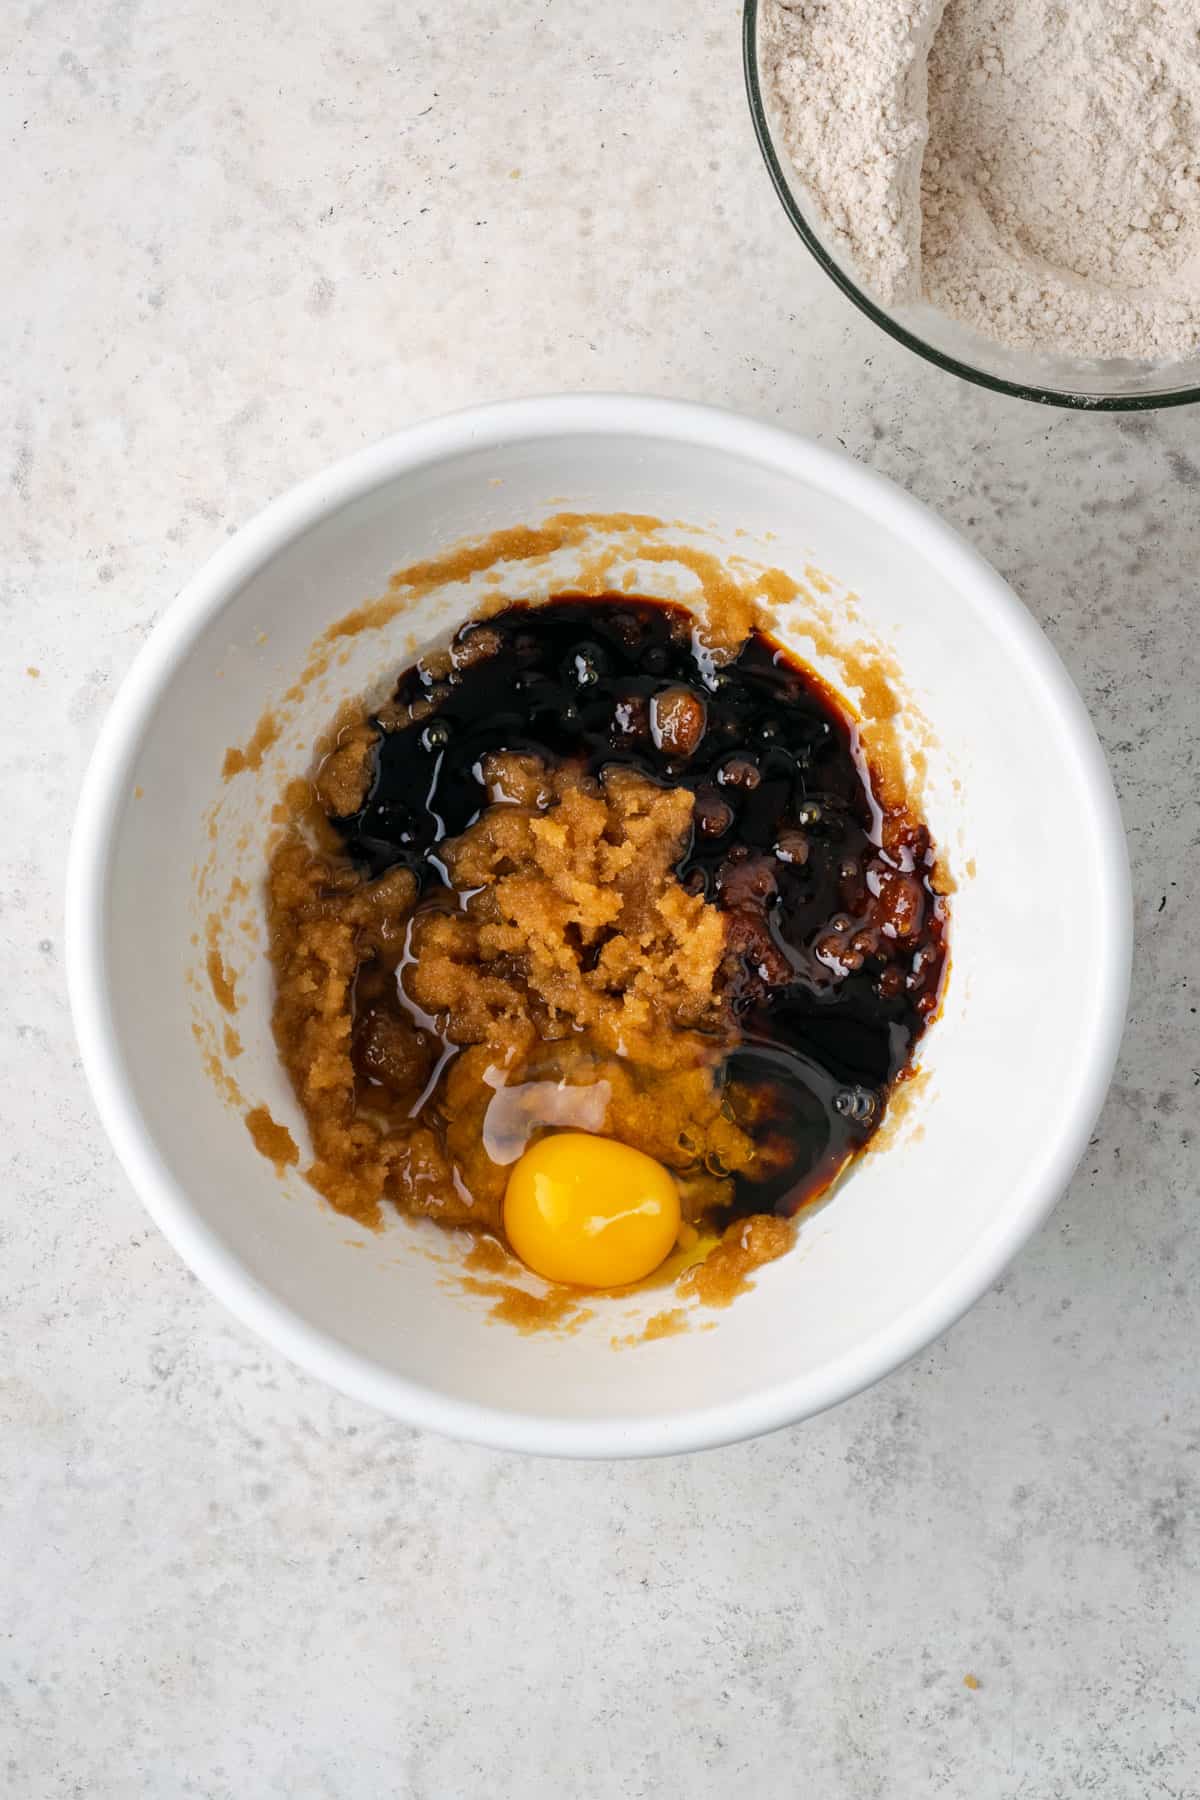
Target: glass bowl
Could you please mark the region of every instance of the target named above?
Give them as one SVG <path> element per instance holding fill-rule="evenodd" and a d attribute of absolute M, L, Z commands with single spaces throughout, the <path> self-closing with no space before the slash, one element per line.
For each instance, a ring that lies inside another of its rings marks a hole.
<path fill-rule="evenodd" d="M 745 0 L 743 20 L 744 71 L 751 114 L 762 155 L 782 205 L 797 233 L 825 272 L 860 310 L 891 337 L 935 365 L 988 389 L 1049 405 L 1103 411 L 1151 409 L 1200 401 L 1200 355 L 1158 364 L 1126 360 L 1095 360 L 1009 347 L 985 337 L 923 301 L 888 308 L 865 292 L 834 245 L 786 151 L 760 72 L 759 0 Z"/>

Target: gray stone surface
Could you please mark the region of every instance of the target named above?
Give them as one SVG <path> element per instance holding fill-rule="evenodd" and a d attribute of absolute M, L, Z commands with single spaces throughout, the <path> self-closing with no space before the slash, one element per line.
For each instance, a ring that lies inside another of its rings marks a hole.
<path fill-rule="evenodd" d="M 1200 415 L 1190 409 L 1124 420 L 1061 414 L 970 390 L 883 341 L 827 284 L 790 233 L 759 163 L 740 88 L 737 6 L 666 0 L 459 0 L 452 6 L 128 0 L 15 3 L 5 12 L 3 290 L 0 301 L 6 829 L 0 855 L 4 1179 L 0 1197 L 0 1788 L 6 1796 L 612 1796 L 761 1794 L 863 1800 L 912 1795 L 1147 1800 L 1200 1793 L 1200 1437 L 1195 1404 L 1198 1313 L 1197 751 Z M 785 423 L 880 468 L 959 525 L 1016 585 L 1079 680 L 1114 766 L 1130 835 L 1138 915 L 1132 1018 L 1113 1095 L 1067 1198 L 1015 1268 L 946 1340 L 874 1391 L 796 1431 L 700 1458 L 613 1467 L 530 1463 L 409 1434 L 322 1390 L 244 1334 L 188 1275 L 142 1214 L 103 1141 L 81 1079 L 63 992 L 60 908 L 67 821 L 87 753 L 115 687 L 158 612 L 227 533 L 294 479 L 412 419 L 469 401 L 539 390 L 624 387 L 709 399 Z"/>

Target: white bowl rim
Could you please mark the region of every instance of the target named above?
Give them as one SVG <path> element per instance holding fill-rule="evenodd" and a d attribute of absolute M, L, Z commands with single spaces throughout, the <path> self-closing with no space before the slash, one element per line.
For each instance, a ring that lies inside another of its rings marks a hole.
<path fill-rule="evenodd" d="M 1125 838 L 1108 769 L 1084 704 L 1049 641 L 1006 583 L 952 528 L 886 478 L 786 430 L 713 407 L 661 398 L 616 394 L 540 396 L 473 407 L 407 427 L 298 484 L 254 517 L 212 556 L 162 615 L 137 656 L 106 717 L 81 788 L 68 860 L 65 943 L 70 1000 L 82 1061 L 102 1123 L 131 1185 L 189 1268 L 241 1321 L 308 1372 L 404 1423 L 499 1449 L 578 1457 L 673 1454 L 742 1440 L 797 1422 L 849 1398 L 929 1346 L 983 1294 L 1048 1215 L 1070 1179 L 1109 1086 L 1125 1020 L 1132 946 L 1132 910 Z M 146 1132 L 114 1031 L 105 954 L 108 879 L 116 824 L 141 741 L 163 689 L 220 609 L 282 548 L 329 513 L 412 469 L 473 449 L 550 436 L 593 434 L 665 439 L 762 462 L 854 504 L 939 566 L 945 577 L 983 605 L 1057 715 L 1087 794 L 1101 880 L 1090 898 L 1102 949 L 1096 965 L 1097 1028 L 1065 1094 L 1055 1137 L 1045 1144 L 1033 1180 L 938 1286 L 888 1327 L 829 1365 L 800 1377 L 774 1379 L 742 1400 L 646 1418 L 559 1419 L 454 1400 L 388 1371 L 308 1322 L 255 1278 L 209 1228 Z"/>

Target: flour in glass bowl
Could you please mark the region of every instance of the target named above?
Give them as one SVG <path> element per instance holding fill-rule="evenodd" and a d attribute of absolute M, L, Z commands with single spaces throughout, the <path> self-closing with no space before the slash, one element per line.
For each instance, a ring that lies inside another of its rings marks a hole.
<path fill-rule="evenodd" d="M 1200 350 L 1200 6 L 1193 0 L 764 0 L 763 71 L 789 153 L 837 244 L 885 306 L 922 298 L 982 333 L 1011 346 L 1099 359 L 1171 360 Z"/>

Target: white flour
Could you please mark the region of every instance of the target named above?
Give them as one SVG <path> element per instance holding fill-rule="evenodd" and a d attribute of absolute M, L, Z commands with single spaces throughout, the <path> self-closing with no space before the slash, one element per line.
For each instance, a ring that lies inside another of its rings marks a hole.
<path fill-rule="evenodd" d="M 767 0 L 764 10 L 764 74 L 783 125 L 785 145 L 835 237 L 867 286 L 889 306 L 919 296 L 1001 342 L 1091 357 L 1171 358 L 1200 350 L 1200 7 L 1192 0 Z"/>

